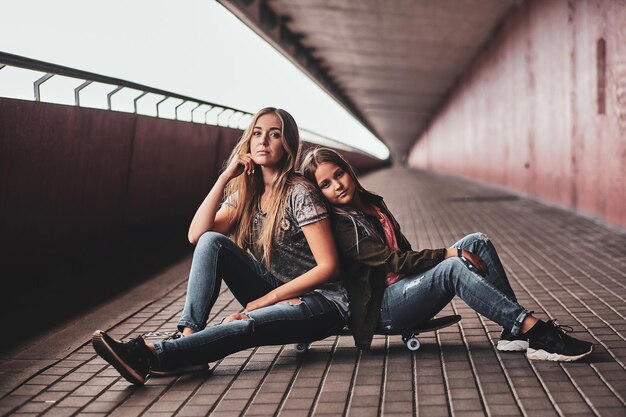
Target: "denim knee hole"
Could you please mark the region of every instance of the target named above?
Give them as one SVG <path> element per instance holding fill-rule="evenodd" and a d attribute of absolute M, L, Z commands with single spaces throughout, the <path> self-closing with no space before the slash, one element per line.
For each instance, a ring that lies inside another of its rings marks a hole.
<path fill-rule="evenodd" d="M 283 301 L 282 303 L 287 304 L 291 306 L 298 306 L 303 303 L 302 297 L 298 297 L 298 301 L 297 302 L 293 302 L 290 300 Z"/>

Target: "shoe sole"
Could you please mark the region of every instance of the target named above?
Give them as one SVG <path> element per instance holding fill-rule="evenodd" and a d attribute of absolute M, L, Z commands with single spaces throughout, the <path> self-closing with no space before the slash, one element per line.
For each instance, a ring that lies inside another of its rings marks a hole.
<path fill-rule="evenodd" d="M 92 334 L 92 345 L 97 354 L 116 369 L 120 374 L 123 377 L 128 381 L 136 385 L 144 385 L 146 378 L 138 373 L 123 361 L 106 341 L 99 329 Z"/>
<path fill-rule="evenodd" d="M 208 364 L 202 364 L 200 365 L 193 365 L 182 367 L 172 370 L 156 370 L 152 369 L 149 371 L 151 376 L 156 377 L 164 377 L 175 376 L 188 373 L 208 372 L 213 371 Z"/>
<path fill-rule="evenodd" d="M 584 357 L 592 353 L 594 347 L 591 347 L 589 351 L 579 355 L 571 356 L 563 355 L 556 353 L 551 353 L 546 351 L 542 349 L 533 349 L 529 347 L 526 355 L 528 359 L 535 360 L 539 360 L 561 362 L 570 362 L 575 361 Z"/>
<path fill-rule="evenodd" d="M 505 340 L 499 340 L 497 344 L 497 350 L 505 352 L 515 352 L 526 351 L 529 345 L 528 341 L 518 340 L 511 341 Z"/>

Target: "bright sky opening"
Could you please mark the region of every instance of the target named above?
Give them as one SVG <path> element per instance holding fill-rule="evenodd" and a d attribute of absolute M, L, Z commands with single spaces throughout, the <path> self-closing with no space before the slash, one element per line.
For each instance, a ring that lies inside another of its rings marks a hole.
<path fill-rule="evenodd" d="M 0 0 L 2 15 L 0 30 L 0 47 L 1 51 L 126 80 L 199 99 L 230 106 L 254 113 L 262 107 L 271 106 L 284 108 L 292 114 L 300 126 L 345 143 L 381 158 L 389 157 L 389 149 L 315 83 L 278 52 L 214 0 L 189 0 L 182 2 L 167 0 L 109 0 L 105 1 L 59 0 L 52 2 L 40 0 Z M 0 82 L 0 96 L 5 95 Z"/>

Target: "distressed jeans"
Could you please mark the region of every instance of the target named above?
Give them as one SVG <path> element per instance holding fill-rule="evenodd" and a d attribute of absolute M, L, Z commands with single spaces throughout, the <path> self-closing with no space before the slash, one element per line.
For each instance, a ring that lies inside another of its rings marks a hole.
<path fill-rule="evenodd" d="M 386 288 L 383 299 L 377 332 L 384 334 L 396 334 L 413 329 L 435 316 L 439 312 L 451 301 L 454 296 L 458 296 L 475 311 L 509 330 L 515 335 L 519 334 L 521 323 L 530 312 L 518 304 L 494 246 L 487 236 L 481 233 L 467 235 L 452 246 L 462 248 L 479 255 L 488 267 L 488 274 L 484 277 L 475 272 L 460 257 L 449 258 L 432 268 L 422 273 L 406 277 Z"/>
<path fill-rule="evenodd" d="M 233 294 L 242 306 L 266 294 L 282 284 L 258 262 L 226 236 L 213 232 L 207 232 L 201 236 L 194 251 L 185 304 L 178 326 L 181 331 L 186 326 L 196 331 L 193 335 L 154 344 L 160 366 L 166 368 L 211 362 L 222 358 L 232 353 L 256 346 L 284 344 L 320 340 L 338 331 L 345 325 L 345 321 L 336 306 L 322 295 L 314 292 L 303 295 L 297 303 L 283 302 L 248 312 L 248 319 L 231 321 L 206 327 L 208 316 L 219 294 L 222 280 L 226 283 Z"/>

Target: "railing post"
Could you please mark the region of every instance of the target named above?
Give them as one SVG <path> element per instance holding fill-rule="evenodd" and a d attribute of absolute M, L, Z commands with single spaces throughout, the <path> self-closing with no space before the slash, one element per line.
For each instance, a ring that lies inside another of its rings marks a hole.
<path fill-rule="evenodd" d="M 138 114 L 138 109 L 137 105 L 138 101 L 146 95 L 149 93 L 147 92 L 144 91 L 144 92 L 133 100 L 134 106 L 134 113 L 137 114 Z"/>
<path fill-rule="evenodd" d="M 81 85 L 74 89 L 75 104 L 76 106 L 80 106 L 80 91 L 92 83 L 92 81 L 88 81 L 90 80 L 83 82 Z"/>
<path fill-rule="evenodd" d="M 178 120 L 178 108 L 187 102 L 186 100 L 185 100 L 180 103 L 180 104 L 175 107 L 175 120 Z"/>
<path fill-rule="evenodd" d="M 40 101 L 40 86 L 45 82 L 54 76 L 56 74 L 48 73 L 47 74 L 35 81 L 33 85 L 34 85 L 34 91 L 35 101 L 39 102 Z"/>
<path fill-rule="evenodd" d="M 123 86 L 119 86 L 111 92 L 107 94 L 107 100 L 108 110 L 112 110 L 112 96 L 124 88 Z"/>
<path fill-rule="evenodd" d="M 191 111 L 191 122 L 195 121 L 193 119 L 193 112 L 197 109 L 202 105 L 201 103 L 197 103 L 197 104 Z"/>
<path fill-rule="evenodd" d="M 220 126 L 219 121 L 220 116 L 227 110 L 226 108 L 222 108 L 222 111 L 217 114 L 216 121 L 216 125 L 219 126 Z"/>
<path fill-rule="evenodd" d="M 208 124 L 208 113 L 213 110 L 214 106 L 209 106 L 209 108 L 205 113 L 205 124 Z"/>
<path fill-rule="evenodd" d="M 161 118 L 160 117 L 160 113 L 159 108 L 160 104 L 167 100 L 170 97 L 164 96 L 164 98 L 158 102 L 156 104 L 157 117 Z"/>

